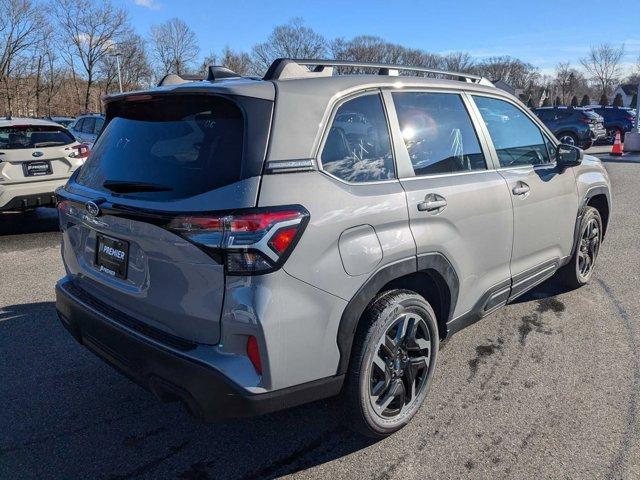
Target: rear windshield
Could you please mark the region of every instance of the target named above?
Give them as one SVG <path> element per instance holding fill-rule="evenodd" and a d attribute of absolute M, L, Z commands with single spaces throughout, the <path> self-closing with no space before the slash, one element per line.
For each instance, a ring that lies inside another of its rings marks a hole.
<path fill-rule="evenodd" d="M 78 183 L 96 189 L 131 197 L 161 200 L 184 198 L 222 187 L 259 173 L 259 169 L 249 167 L 243 162 L 246 127 L 245 115 L 237 103 L 225 97 L 210 95 L 167 95 L 150 98 L 146 96 L 128 101 L 120 101 L 108 107 L 106 124 L 77 179 Z"/>
<path fill-rule="evenodd" d="M 53 126 L 31 125 L 17 125 L 19 126 L 0 127 L 0 149 L 4 150 L 19 149 L 28 149 L 67 145 L 75 142 L 74 137 L 62 127 Z"/>

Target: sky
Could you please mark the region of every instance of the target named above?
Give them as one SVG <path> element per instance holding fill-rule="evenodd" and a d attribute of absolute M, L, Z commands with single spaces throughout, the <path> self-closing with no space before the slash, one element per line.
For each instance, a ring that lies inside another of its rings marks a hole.
<path fill-rule="evenodd" d="M 578 0 L 570 1 L 530 0 L 526 1 L 482 0 L 447 1 L 371 0 L 278 1 L 234 0 L 114 0 L 114 4 L 124 6 L 129 11 L 133 26 L 142 36 L 147 36 L 151 26 L 176 16 L 185 20 L 196 33 L 203 57 L 212 51 L 218 52 L 227 45 L 235 50 L 249 51 L 253 45 L 266 39 L 274 26 L 285 23 L 293 17 L 303 18 L 305 24 L 329 39 L 340 37 L 348 39 L 358 35 L 377 35 L 388 41 L 437 53 L 465 51 L 479 58 L 497 55 L 510 55 L 532 63 L 546 73 L 550 73 L 558 62 L 568 61 L 577 66 L 579 58 L 587 53 L 591 45 L 607 42 L 616 44 L 625 43 L 626 53 L 623 61 L 627 66 L 637 62 L 640 53 L 640 0 Z"/>

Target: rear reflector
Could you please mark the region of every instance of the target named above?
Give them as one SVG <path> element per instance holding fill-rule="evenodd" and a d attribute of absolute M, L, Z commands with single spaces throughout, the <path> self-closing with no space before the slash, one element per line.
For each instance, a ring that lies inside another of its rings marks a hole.
<path fill-rule="evenodd" d="M 262 367 L 258 344 L 257 339 L 253 336 L 249 336 L 247 342 L 247 354 L 255 369 L 258 374 L 262 374 Z"/>

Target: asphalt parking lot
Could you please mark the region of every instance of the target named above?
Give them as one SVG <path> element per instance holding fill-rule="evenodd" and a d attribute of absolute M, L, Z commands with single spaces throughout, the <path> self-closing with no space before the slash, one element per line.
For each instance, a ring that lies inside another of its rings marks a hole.
<path fill-rule="evenodd" d="M 54 313 L 54 282 L 63 275 L 55 211 L 40 210 L 30 215 L 0 215 L 0 478 L 103 478 L 107 479 L 156 478 L 204 479 L 293 477 L 302 478 L 439 478 L 640 478 L 640 270 L 640 163 L 623 159 L 606 163 L 614 188 L 614 209 L 594 280 L 585 288 L 566 292 L 551 280 L 515 303 L 455 336 L 443 349 L 430 395 L 410 426 L 380 443 L 362 439 L 342 428 L 335 401 L 321 402 L 262 417 L 209 425 L 191 419 L 177 404 L 163 404 L 107 366 L 75 342 L 59 324 Z"/>

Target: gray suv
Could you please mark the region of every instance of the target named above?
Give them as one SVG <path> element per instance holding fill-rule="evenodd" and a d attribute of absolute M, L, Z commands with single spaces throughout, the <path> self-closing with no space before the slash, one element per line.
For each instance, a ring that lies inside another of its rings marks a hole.
<path fill-rule="evenodd" d="M 340 394 L 354 429 L 374 437 L 386 436 L 407 424 L 426 398 L 442 342 L 557 273 L 572 288 L 589 282 L 609 218 L 611 186 L 601 162 L 573 146 L 559 145 L 550 131 L 519 101 L 477 76 L 416 68 L 332 61 L 279 59 L 262 79 L 242 78 L 225 69 L 211 66 L 207 80 L 191 81 L 169 74 L 156 89 L 106 97 L 106 123 L 85 165 L 58 192 L 65 277 L 56 285 L 58 317 L 76 340 L 161 399 L 182 401 L 194 415 L 207 420 L 264 413 Z"/>

